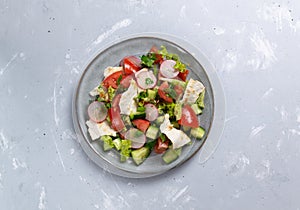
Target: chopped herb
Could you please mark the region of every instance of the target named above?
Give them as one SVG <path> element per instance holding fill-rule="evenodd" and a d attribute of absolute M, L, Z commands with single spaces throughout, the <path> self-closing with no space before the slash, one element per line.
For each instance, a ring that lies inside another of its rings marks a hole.
<path fill-rule="evenodd" d="M 182 61 L 178 60 L 177 59 L 175 66 L 174 64 L 174 68 L 178 70 L 178 71 L 183 73 L 184 72 L 186 71 L 186 65 L 180 62 Z"/>
<path fill-rule="evenodd" d="M 150 68 L 151 67 L 152 67 L 156 59 L 156 55 L 153 53 L 149 53 L 146 55 L 142 55 L 141 58 L 141 64 L 145 66 Z"/>
<path fill-rule="evenodd" d="M 147 142 L 144 146 L 150 149 L 151 150 L 153 150 L 154 147 L 157 141 L 158 140 L 155 140 Z"/>
<path fill-rule="evenodd" d="M 108 92 L 109 101 L 112 101 L 113 97 L 114 99 L 115 93 L 115 89 L 110 86 L 109 85 Z"/>
<path fill-rule="evenodd" d="M 166 138 L 165 134 L 161 133 L 159 137 L 161 138 L 162 142 L 166 141 L 167 137 Z"/>
<path fill-rule="evenodd" d="M 117 80 L 117 84 L 119 87 L 119 85 L 121 81 L 123 76 L 121 74 Z"/>
<path fill-rule="evenodd" d="M 146 108 L 142 106 L 138 106 L 140 107 L 137 107 L 137 111 L 140 112 L 145 112 Z"/>
<path fill-rule="evenodd" d="M 146 78 L 145 81 L 146 84 L 149 85 L 153 84 L 154 82 L 152 79 L 148 78 Z"/>

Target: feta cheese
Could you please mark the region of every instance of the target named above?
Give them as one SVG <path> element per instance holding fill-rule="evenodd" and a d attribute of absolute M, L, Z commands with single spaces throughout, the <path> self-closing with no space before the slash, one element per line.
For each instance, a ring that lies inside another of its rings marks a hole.
<path fill-rule="evenodd" d="M 204 86 L 201 82 L 196 80 L 190 79 L 188 83 L 182 99 L 181 102 L 181 103 L 186 104 L 191 104 L 195 103 L 201 92 L 204 91 L 205 87 Z"/>
<path fill-rule="evenodd" d="M 160 126 L 160 131 L 166 135 L 171 141 L 173 145 L 173 149 L 179 148 L 190 142 L 191 140 L 184 132 L 173 127 L 173 126 L 170 122 L 169 118 L 169 114 L 166 114 L 165 117 L 164 121 Z"/>
<path fill-rule="evenodd" d="M 104 71 L 104 76 L 105 78 L 116 72 L 124 70 L 123 69 L 123 67 L 112 67 L 111 66 L 107 67 Z"/>
<path fill-rule="evenodd" d="M 133 80 L 131 80 L 129 88 L 121 95 L 119 106 L 120 106 L 120 113 L 123 114 L 128 115 L 132 112 L 136 112 L 137 108 L 137 105 L 134 99 L 138 94 L 138 88 L 136 82 Z"/>
<path fill-rule="evenodd" d="M 93 97 L 99 95 L 98 87 L 97 85 L 94 89 L 89 92 L 89 95 Z"/>
<path fill-rule="evenodd" d="M 106 120 L 100 123 L 96 123 L 90 120 L 86 122 L 86 124 L 88 127 L 88 131 L 90 135 L 92 140 L 95 140 L 105 135 L 116 136 L 116 131 L 111 128 Z"/>

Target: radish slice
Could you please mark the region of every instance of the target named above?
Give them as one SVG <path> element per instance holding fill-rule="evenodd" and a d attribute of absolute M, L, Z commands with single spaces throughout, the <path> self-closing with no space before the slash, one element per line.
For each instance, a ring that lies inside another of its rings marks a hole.
<path fill-rule="evenodd" d="M 174 68 L 174 67 L 176 63 L 176 61 L 172 60 L 166 60 L 163 62 L 162 63 L 160 67 L 160 72 L 162 75 L 163 76 L 167 78 L 172 78 L 176 77 L 179 73 L 179 71 Z"/>
<path fill-rule="evenodd" d="M 139 87 L 143 89 L 155 88 L 154 87 L 156 86 L 157 80 L 156 76 L 154 75 L 153 71 L 147 71 L 149 70 L 145 68 L 139 71 L 140 72 L 135 73 L 136 80 Z"/>
<path fill-rule="evenodd" d="M 134 128 L 132 128 L 128 130 L 125 135 L 125 139 L 127 139 L 131 141 L 131 147 L 134 148 L 138 148 L 142 147 L 145 143 L 146 141 L 146 137 L 144 133 L 138 129 Z"/>
<path fill-rule="evenodd" d="M 158 110 L 155 106 L 156 105 L 151 104 L 147 104 L 145 105 L 146 111 L 145 110 L 146 114 L 146 119 L 150 121 L 153 121 L 157 119 L 158 115 L 159 115 Z"/>
<path fill-rule="evenodd" d="M 103 102 L 95 101 L 88 106 L 88 114 L 91 120 L 97 123 L 101 122 L 105 120 L 107 116 L 107 111 L 108 111 L 104 103 Z"/>

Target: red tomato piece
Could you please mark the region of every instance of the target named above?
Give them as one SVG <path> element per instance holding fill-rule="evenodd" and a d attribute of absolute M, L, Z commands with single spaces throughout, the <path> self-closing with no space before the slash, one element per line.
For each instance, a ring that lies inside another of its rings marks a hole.
<path fill-rule="evenodd" d="M 124 75 L 125 74 L 131 74 L 135 72 L 140 70 L 141 68 L 141 63 L 140 59 L 134 56 L 128 56 L 124 58 L 123 59 L 121 62 L 123 66 Z"/>
<path fill-rule="evenodd" d="M 107 88 L 110 86 L 115 89 L 118 87 L 117 82 L 121 75 L 123 75 L 123 72 L 122 71 L 118 71 L 110 75 L 103 80 L 102 85 Z"/>
<path fill-rule="evenodd" d="M 178 77 L 182 79 L 184 81 L 186 81 L 186 79 L 189 73 L 189 70 L 186 69 L 185 72 L 179 72 Z"/>
<path fill-rule="evenodd" d="M 163 143 L 162 140 L 163 139 L 159 138 L 158 139 L 154 147 L 154 151 L 158 154 L 162 154 L 163 153 L 168 149 L 169 145 L 169 141 L 170 142 L 167 138 Z"/>
<path fill-rule="evenodd" d="M 115 130 L 119 132 L 122 131 L 125 126 L 121 118 L 121 116 L 119 110 L 116 108 L 110 108 L 108 111 L 109 116 L 111 121 L 111 127 Z"/>
<path fill-rule="evenodd" d="M 158 90 L 158 93 L 160 97 L 161 98 L 165 101 L 171 103 L 173 102 L 173 99 L 171 97 L 167 96 L 164 90 L 169 87 L 168 83 L 167 82 L 163 82 L 160 86 Z"/>
<path fill-rule="evenodd" d="M 182 108 L 182 112 L 181 119 L 177 122 L 181 125 L 193 128 L 195 128 L 199 127 L 199 122 L 197 116 L 191 107 L 192 106 L 186 105 Z"/>
<path fill-rule="evenodd" d="M 136 119 L 132 121 L 133 125 L 134 125 L 140 130 L 145 133 L 149 126 L 150 126 L 150 122 L 148 120 L 140 119 Z"/>

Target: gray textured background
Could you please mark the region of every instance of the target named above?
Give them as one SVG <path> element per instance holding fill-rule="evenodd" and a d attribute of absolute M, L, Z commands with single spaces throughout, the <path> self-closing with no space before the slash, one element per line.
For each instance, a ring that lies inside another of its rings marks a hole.
<path fill-rule="evenodd" d="M 259 0 L 247 1 L 229 0 L 174 1 L 142 0 L 112 1 L 76 0 L 54 1 L 38 0 L 0 0 L 0 204 L 1 209 L 185 209 L 300 209 L 300 171 L 299 166 L 300 156 L 300 78 L 299 67 L 300 33 L 300 1 L 273 1 Z M 200 164 L 196 156 L 179 168 L 157 177 L 144 180 L 138 180 L 122 178 L 107 173 L 88 160 L 77 141 L 73 128 L 71 114 L 71 98 L 78 79 L 86 63 L 98 49 L 121 36 L 129 35 L 142 32 L 160 32 L 176 35 L 188 41 L 203 51 L 215 67 L 223 85 L 227 104 L 225 129 L 218 148 L 208 162 Z"/>

